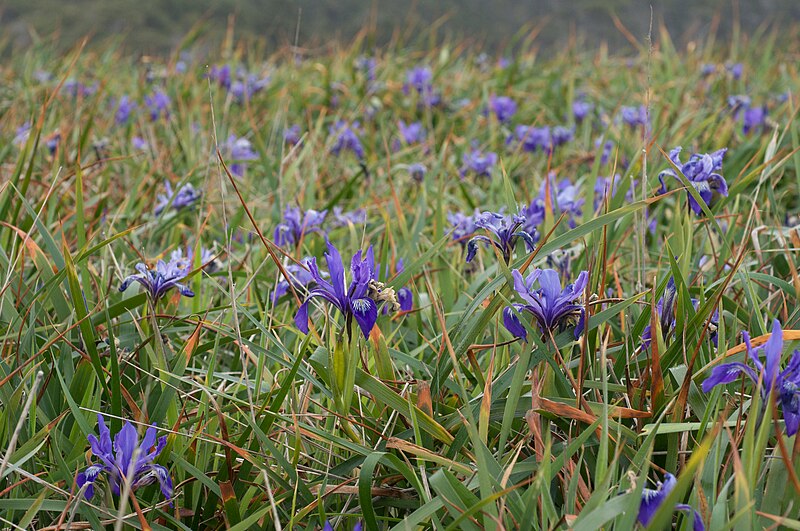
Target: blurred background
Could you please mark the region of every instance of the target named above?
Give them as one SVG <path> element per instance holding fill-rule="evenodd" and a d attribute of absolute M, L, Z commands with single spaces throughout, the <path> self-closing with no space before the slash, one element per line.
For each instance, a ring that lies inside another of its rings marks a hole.
<path fill-rule="evenodd" d="M 64 0 L 4 0 L 0 5 L 0 50 L 6 54 L 42 41 L 54 42 L 62 49 L 74 46 L 83 36 L 90 35 L 89 46 L 107 45 L 110 39 L 128 52 L 146 54 L 165 54 L 198 37 L 211 46 L 222 43 L 230 27 L 236 38 L 253 37 L 262 41 L 266 47 L 278 47 L 297 42 L 300 47 L 311 50 L 339 41 L 350 42 L 366 27 L 370 45 L 380 46 L 390 43 L 412 44 L 416 39 L 465 39 L 467 43 L 498 51 L 514 44 L 514 35 L 537 31 L 536 43 L 544 48 L 563 45 L 576 36 L 588 47 L 605 42 L 612 49 L 627 45 L 632 38 L 642 43 L 649 24 L 651 3 L 656 27 L 663 21 L 676 43 L 705 38 L 711 33 L 724 40 L 738 30 L 748 34 L 770 30 L 789 33 L 800 18 L 800 0 L 654 0 L 650 2 L 639 0 L 428 0 L 386 2 L 355 0 Z"/>

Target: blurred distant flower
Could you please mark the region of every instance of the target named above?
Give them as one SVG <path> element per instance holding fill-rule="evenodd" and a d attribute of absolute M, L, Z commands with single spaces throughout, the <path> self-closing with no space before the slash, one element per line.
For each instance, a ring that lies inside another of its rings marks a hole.
<path fill-rule="evenodd" d="M 754 385 L 758 385 L 761 397 L 763 401 L 762 408 L 767 406 L 767 400 L 772 392 L 776 392 L 776 398 L 781 406 L 785 422 L 787 436 L 794 436 L 800 426 L 800 351 L 795 350 L 784 370 L 779 371 L 783 348 L 783 332 L 780 322 L 776 319 L 773 323 L 771 335 L 763 347 L 753 348 L 748 331 L 742 333 L 746 346 L 748 358 L 752 361 L 759 373 L 742 362 L 732 362 L 715 366 L 707 380 L 703 381 L 701 386 L 704 392 L 708 392 L 715 387 L 733 382 L 742 374 L 750 378 Z M 764 362 L 760 361 L 763 356 Z"/>
<path fill-rule="evenodd" d="M 602 152 L 601 153 L 600 164 L 603 165 L 607 164 L 609 162 L 611 154 L 614 148 L 614 144 L 613 141 L 609 140 L 603 143 L 601 138 L 598 138 L 595 143 L 595 147 L 599 147 L 601 143 L 602 143 Z"/>
<path fill-rule="evenodd" d="M 562 126 L 557 126 L 552 129 L 551 142 L 553 147 L 557 147 L 565 144 L 573 140 L 574 134 L 574 129 Z"/>
<path fill-rule="evenodd" d="M 693 154 L 685 165 L 680 160 L 681 147 L 677 147 L 670 152 L 670 158 L 697 191 L 705 203 L 709 206 L 715 193 L 724 196 L 728 196 L 728 188 L 724 177 L 717 173 L 722 170 L 722 160 L 728 148 L 724 148 L 709 154 Z M 667 189 L 663 177 L 669 175 L 680 181 L 678 175 L 671 167 L 659 173 L 659 180 L 661 184 L 661 193 L 665 193 Z M 691 209 L 698 215 L 702 215 L 702 208 L 690 193 L 688 199 Z"/>
<path fill-rule="evenodd" d="M 134 149 L 142 151 L 145 151 L 149 149 L 147 142 L 143 138 L 138 136 L 134 136 L 131 141 L 131 144 Z"/>
<path fill-rule="evenodd" d="M 200 191 L 195 189 L 190 183 L 183 184 L 177 191 L 173 191 L 170 182 L 165 180 L 165 194 L 158 194 L 157 199 L 157 203 L 154 211 L 155 215 L 159 215 L 166 207 L 171 205 L 171 209 L 179 210 L 193 205 L 203 195 Z"/>
<path fill-rule="evenodd" d="M 573 101 L 572 108 L 574 118 L 577 123 L 581 123 L 589 114 L 595 106 L 591 103 L 582 100 Z"/>
<path fill-rule="evenodd" d="M 167 120 L 170 114 L 169 109 L 171 103 L 170 99 L 166 93 L 160 90 L 157 90 L 144 98 L 145 105 L 147 106 L 150 114 L 150 120 L 155 121 L 162 117 Z"/>
<path fill-rule="evenodd" d="M 306 335 L 309 330 L 309 304 L 313 298 L 320 297 L 339 310 L 345 318 L 345 328 L 349 336 L 354 319 L 367 339 L 377 319 L 378 312 L 377 303 L 372 297 L 374 291 L 372 287 L 375 280 L 375 265 L 372 247 L 368 249 L 364 258 L 361 250 L 354 254 L 351 263 L 351 280 L 348 287 L 345 280 L 344 264 L 337 248 L 328 240 L 325 256 L 330 276 L 330 282 L 323 277 L 318 268 L 315 258 L 311 258 L 306 264 L 317 286 L 310 290 L 306 299 L 300 307 L 294 319 L 296 327 Z"/>
<path fill-rule="evenodd" d="M 60 132 L 56 131 L 49 136 L 46 140 L 45 143 L 48 150 L 51 155 L 55 154 L 56 151 L 61 140 L 61 136 Z"/>
<path fill-rule="evenodd" d="M 412 90 L 416 92 L 419 98 L 420 104 L 427 107 L 437 106 L 441 101 L 441 97 L 435 93 L 432 82 L 433 78 L 433 73 L 429 67 L 418 66 L 406 72 L 406 80 L 403 86 L 403 90 L 405 94 L 410 94 Z"/>
<path fill-rule="evenodd" d="M 117 102 L 115 113 L 115 122 L 119 125 L 125 125 L 129 120 L 132 114 L 137 107 L 135 101 L 131 100 L 127 95 L 123 95 Z"/>
<path fill-rule="evenodd" d="M 758 107 L 750 107 L 744 110 L 743 115 L 743 133 L 746 135 L 755 130 L 764 128 L 768 112 L 766 106 L 762 106 Z"/>
<path fill-rule="evenodd" d="M 377 62 L 375 58 L 361 55 L 357 58 L 355 62 L 355 66 L 357 70 L 363 73 L 368 81 L 375 81 Z"/>
<path fill-rule="evenodd" d="M 270 80 L 269 76 L 261 77 L 259 75 L 242 72 L 239 78 L 231 84 L 229 91 L 235 100 L 240 104 L 251 99 L 256 94 L 260 92 L 269 85 Z"/>
<path fill-rule="evenodd" d="M 567 285 L 562 290 L 558 272 L 552 269 L 536 269 L 524 278 L 519 270 L 512 270 L 515 290 L 525 303 L 506 307 L 503 313 L 504 326 L 516 337 L 527 340 L 527 331 L 518 317 L 524 310 L 532 315 L 542 333 L 560 331 L 571 325 L 578 324 L 575 333 L 575 337 L 579 336 L 583 329 L 584 309 L 580 301 L 588 282 L 588 272 L 581 271 L 575 283 Z M 538 281 L 540 288 L 534 290 L 534 284 Z"/>
<path fill-rule="evenodd" d="M 195 293 L 181 282 L 186 276 L 188 272 L 182 261 L 172 259 L 166 263 L 162 260 L 158 260 L 155 269 L 148 269 L 144 263 L 138 263 L 135 267 L 138 273 L 126 277 L 120 286 L 118 291 L 125 292 L 132 282 L 137 282 L 143 286 L 154 303 L 166 294 L 166 292 L 173 288 L 179 289 L 180 294 L 189 297 L 193 297 Z"/>
<path fill-rule="evenodd" d="M 276 243 L 280 246 L 294 246 L 299 244 L 307 234 L 314 232 L 322 232 L 321 226 L 324 221 L 327 214 L 327 209 L 320 212 L 312 209 L 304 211 L 297 207 L 287 206 L 284 212 L 284 216 L 282 222 L 275 227 L 274 238 Z"/>
<path fill-rule="evenodd" d="M 329 131 L 331 135 L 335 136 L 335 140 L 330 152 L 338 156 L 342 150 L 348 150 L 354 153 L 359 160 L 364 159 L 365 153 L 363 146 L 358 135 L 360 128 L 359 122 L 355 122 L 351 125 L 344 121 L 340 120 L 330 126 Z"/>
<path fill-rule="evenodd" d="M 741 78 L 743 71 L 743 63 L 736 63 L 734 64 L 726 64 L 726 70 L 730 73 L 734 80 L 738 80 Z"/>
<path fill-rule="evenodd" d="M 285 129 L 283 135 L 284 142 L 291 146 L 294 146 L 300 143 L 302 134 L 300 125 L 295 124 Z"/>
<path fill-rule="evenodd" d="M 413 163 L 407 166 L 408 171 L 411 176 L 416 182 L 420 183 L 424 181 L 424 178 L 427 172 L 427 169 L 425 165 L 421 163 Z"/>
<path fill-rule="evenodd" d="M 480 234 L 472 237 L 468 242 L 467 249 L 466 262 L 471 262 L 477 251 L 478 243 L 482 242 L 495 247 L 499 250 L 506 264 L 510 262 L 516 244 L 520 239 L 524 242 L 529 252 L 533 252 L 535 245 L 534 237 L 522 228 L 526 220 L 524 214 L 508 215 L 487 211 L 476 217 L 474 224 L 476 228 L 485 230 L 491 234 L 490 236 Z"/>
<path fill-rule="evenodd" d="M 332 214 L 333 219 L 330 224 L 332 228 L 335 228 L 349 226 L 361 226 L 366 223 L 367 215 L 366 211 L 362 208 L 349 211 L 344 211 L 341 206 L 334 206 Z"/>
<path fill-rule="evenodd" d="M 170 499 L 173 494 L 172 480 L 166 468 L 153 462 L 163 450 L 167 441 L 166 435 L 158 438 L 156 424 L 151 425 L 146 431 L 140 444 L 136 426 L 127 421 L 116 435 L 112 446 L 111 435 L 102 415 L 98 414 L 99 439 L 93 434 L 89 434 L 87 438 L 92 450 L 92 454 L 100 460 L 100 464 L 93 464 L 77 475 L 77 488 L 86 487 L 84 494 L 86 499 L 91 499 L 94 494 L 94 484 L 100 476 L 104 475 L 114 495 L 120 495 L 127 477 L 132 490 L 158 482 L 165 498 Z M 134 453 L 138 453 L 134 462 Z"/>
<path fill-rule="evenodd" d="M 489 108 L 496 117 L 499 122 L 504 123 L 508 122 L 516 112 L 517 108 L 516 102 L 511 97 L 491 95 L 489 99 Z"/>
<path fill-rule="evenodd" d="M 664 483 L 658 482 L 656 490 L 645 488 L 642 491 L 642 497 L 639 510 L 637 517 L 637 521 L 644 527 L 648 526 L 660 507 L 666 499 L 677 483 L 676 477 L 669 473 L 664 474 Z M 699 513 L 690 506 L 686 504 L 677 504 L 674 509 L 692 514 L 694 519 L 693 526 L 694 531 L 704 531 L 705 528 Z"/>
<path fill-rule="evenodd" d="M 514 140 L 518 141 L 524 151 L 529 152 L 535 152 L 540 149 L 546 153 L 550 153 L 552 149 L 552 140 L 549 126 L 539 127 L 520 125 L 515 128 L 513 136 L 509 136 L 506 140 L 506 144 L 510 144 Z"/>
<path fill-rule="evenodd" d="M 82 97 L 83 98 L 87 97 L 95 93 L 97 89 L 97 85 L 95 84 L 88 86 L 73 79 L 68 79 L 62 86 L 62 91 L 74 98 Z"/>
<path fill-rule="evenodd" d="M 750 107 L 751 103 L 751 98 L 746 95 L 733 95 L 729 96 L 727 101 L 729 107 L 734 114 L 734 116 L 738 116 L 738 113 L 742 110 Z"/>
<path fill-rule="evenodd" d="M 706 63 L 701 66 L 701 74 L 704 78 L 705 77 L 709 76 L 715 73 L 716 71 L 717 66 L 715 64 L 711 63 Z"/>
<path fill-rule="evenodd" d="M 426 137 L 426 131 L 424 125 L 420 122 L 415 122 L 407 124 L 401 120 L 398 123 L 398 127 L 403 143 L 407 145 L 415 144 L 424 142 Z"/>
<path fill-rule="evenodd" d="M 53 79 L 53 75 L 49 72 L 41 69 L 37 69 L 33 74 L 34 79 L 40 84 L 45 84 Z"/>
<path fill-rule="evenodd" d="M 232 70 L 230 65 L 212 65 L 209 71 L 208 77 L 212 80 L 217 82 L 220 86 L 229 90 L 232 82 Z"/>
<path fill-rule="evenodd" d="M 227 154 L 231 162 L 229 168 L 232 174 L 238 177 L 242 177 L 247 169 L 246 161 L 256 160 L 259 156 L 257 152 L 253 150 L 251 142 L 248 139 L 231 134 L 228 138 L 225 144 L 221 147 L 223 152 Z"/>
<path fill-rule="evenodd" d="M 181 248 L 175 249 L 170 255 L 170 261 L 175 263 L 180 267 L 187 270 L 187 272 L 191 270 L 195 256 L 193 248 L 190 246 L 185 249 Z M 200 252 L 200 267 L 209 274 L 218 270 L 221 266 L 216 259 L 213 252 L 209 249 L 205 247 L 201 247 Z"/>
<path fill-rule="evenodd" d="M 620 111 L 623 122 L 632 128 L 639 126 L 643 126 L 647 127 L 649 123 L 646 106 L 642 105 L 638 107 L 628 106 L 621 107 Z"/>
<path fill-rule="evenodd" d="M 512 62 L 510 58 L 506 57 L 500 57 L 497 62 L 497 67 L 502 70 L 508 68 L 511 64 Z"/>
<path fill-rule="evenodd" d="M 543 181 L 540 187 L 539 194 L 528 210 L 533 210 L 536 205 L 544 211 L 547 190 L 549 187 L 550 197 L 550 203 L 554 210 L 554 214 L 560 215 L 562 213 L 566 214 L 567 222 L 572 229 L 576 226 L 576 217 L 582 216 L 582 206 L 585 201 L 580 195 L 580 190 L 568 179 L 556 180 L 555 172 L 551 172 L 548 176 L 547 180 Z"/>
<path fill-rule="evenodd" d="M 334 531 L 334 529 L 332 525 L 329 521 L 326 520 L 325 525 L 324 523 L 323 531 Z M 353 531 L 362 531 L 362 526 L 361 521 L 357 522 L 353 528 Z"/>
<path fill-rule="evenodd" d="M 15 146 L 21 146 L 27 142 L 30 134 L 31 128 L 31 122 L 26 122 L 16 129 L 16 134 L 12 142 Z"/>
<path fill-rule="evenodd" d="M 463 178 L 467 173 L 471 173 L 479 177 L 491 177 L 491 171 L 496 164 L 498 159 L 497 153 L 491 152 L 484 152 L 474 147 L 472 150 L 462 156 L 463 167 L 460 170 L 460 174 Z"/>
<path fill-rule="evenodd" d="M 455 212 L 447 214 L 447 220 L 452 228 L 452 239 L 458 241 L 463 245 L 467 243 L 465 239 L 473 234 L 477 231 L 476 220 L 482 214 L 476 209 L 473 215 L 466 215 L 461 212 Z"/>

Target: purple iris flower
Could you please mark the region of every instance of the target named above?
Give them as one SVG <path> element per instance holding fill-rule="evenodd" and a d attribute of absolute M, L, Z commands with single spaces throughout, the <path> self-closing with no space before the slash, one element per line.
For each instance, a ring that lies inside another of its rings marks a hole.
<path fill-rule="evenodd" d="M 232 174 L 238 177 L 242 177 L 247 169 L 247 164 L 243 161 L 250 161 L 258 159 L 259 156 L 257 152 L 253 150 L 251 142 L 247 139 L 243 137 L 239 138 L 232 134 L 228 138 L 226 142 L 222 147 L 223 151 L 227 153 L 233 162 L 229 167 Z"/>
<path fill-rule="evenodd" d="M 169 107 L 171 102 L 169 96 L 164 92 L 160 90 L 157 90 L 144 98 L 145 105 L 148 107 L 151 121 L 155 121 L 162 117 L 168 119 L 170 114 L 169 111 Z"/>
<path fill-rule="evenodd" d="M 548 126 L 539 127 L 520 125 L 515 128 L 514 136 L 509 136 L 506 140 L 506 145 L 516 140 L 525 152 L 535 152 L 540 149 L 546 153 L 552 152 L 552 141 L 550 129 Z"/>
<path fill-rule="evenodd" d="M 269 85 L 270 77 L 266 76 L 262 77 L 256 74 L 241 72 L 240 78 L 232 83 L 229 92 L 239 104 L 249 100 L 254 95 L 262 91 Z"/>
<path fill-rule="evenodd" d="M 727 102 L 729 107 L 734 114 L 734 116 L 738 116 L 738 114 L 741 110 L 749 108 L 751 105 L 751 98 L 746 95 L 733 95 L 729 96 Z"/>
<path fill-rule="evenodd" d="M 26 143 L 30 135 L 31 127 L 31 122 L 26 122 L 16 129 L 16 133 L 12 143 L 17 146 L 21 146 Z"/>
<path fill-rule="evenodd" d="M 751 131 L 758 129 L 763 129 L 766 122 L 766 120 L 768 113 L 766 105 L 762 106 L 757 106 L 746 108 L 743 113 L 743 132 L 746 136 Z"/>
<path fill-rule="evenodd" d="M 551 143 L 553 147 L 557 147 L 565 144 L 573 140 L 574 136 L 574 129 L 562 126 L 557 126 L 552 129 L 551 139 Z"/>
<path fill-rule="evenodd" d="M 427 169 L 425 165 L 421 163 L 413 163 L 409 165 L 407 169 L 412 178 L 418 183 L 424 182 L 424 178 L 427 172 Z"/>
<path fill-rule="evenodd" d="M 662 296 L 657 303 L 656 308 L 663 339 L 666 340 L 676 323 L 676 318 L 674 313 L 677 297 L 677 292 L 674 277 L 670 277 L 664 292 Z M 652 340 L 652 331 L 651 326 L 649 323 L 642 332 L 642 349 L 648 349 Z"/>
<path fill-rule="evenodd" d="M 149 147 L 146 141 L 142 137 L 136 136 L 131 139 L 131 144 L 134 149 L 142 151 L 148 151 Z"/>
<path fill-rule="evenodd" d="M 289 127 L 284 130 L 283 135 L 284 142 L 291 146 L 294 146 L 300 143 L 302 134 L 301 133 L 301 126 L 296 124 Z"/>
<path fill-rule="evenodd" d="M 162 260 L 158 261 L 154 269 L 148 269 L 144 263 L 138 263 L 135 267 L 138 273 L 126 277 L 118 290 L 123 293 L 134 282 L 140 283 L 147 291 L 152 301 L 156 302 L 172 288 L 177 288 L 183 296 L 193 297 L 195 293 L 181 282 L 186 276 L 189 271 L 182 260 L 171 259 L 167 264 Z"/>
<path fill-rule="evenodd" d="M 484 152 L 474 147 L 470 152 L 466 153 L 462 156 L 463 167 L 459 171 L 462 178 L 469 172 L 473 173 L 479 177 L 491 177 L 491 170 L 496 165 L 498 158 L 497 154 L 493 152 Z"/>
<path fill-rule="evenodd" d="M 351 151 L 356 155 L 358 159 L 363 159 L 365 155 L 365 151 L 358 135 L 360 129 L 359 122 L 355 122 L 351 125 L 344 121 L 340 120 L 330 126 L 329 131 L 331 135 L 335 135 L 335 141 L 331 151 L 334 155 L 339 155 L 342 150 L 347 150 Z"/>
<path fill-rule="evenodd" d="M 171 205 L 172 209 L 179 210 L 186 208 L 192 205 L 201 198 L 202 193 L 196 189 L 189 183 L 182 185 L 177 191 L 173 191 L 170 182 L 165 180 L 165 185 L 166 194 L 157 194 L 157 203 L 154 211 L 155 215 L 159 215 L 164 209 Z"/>
<path fill-rule="evenodd" d="M 447 220 L 452 228 L 452 232 L 451 232 L 453 240 L 458 241 L 463 244 L 466 244 L 465 239 L 475 233 L 477 229 L 475 222 L 478 217 L 481 216 L 480 212 L 476 209 L 472 215 L 467 215 L 461 212 L 455 212 L 447 214 Z"/>
<path fill-rule="evenodd" d="M 441 96 L 435 93 L 432 82 L 433 78 L 433 73 L 429 67 L 416 67 L 406 72 L 406 80 L 403 86 L 403 92 L 409 95 L 412 89 L 417 93 L 420 99 L 420 104 L 427 107 L 438 106 L 441 102 Z"/>
<path fill-rule="evenodd" d="M 212 80 L 216 81 L 220 86 L 229 90 L 232 82 L 232 70 L 230 66 L 226 64 L 221 66 L 217 65 L 212 65 L 209 72 L 208 77 Z"/>
<path fill-rule="evenodd" d="M 706 204 L 710 205 L 714 193 L 724 196 L 728 196 L 728 189 L 727 184 L 723 176 L 716 172 L 721 171 L 723 158 L 728 148 L 721 149 L 709 154 L 693 154 L 684 165 L 680 160 L 681 147 L 677 147 L 670 152 L 670 158 L 697 191 Z M 670 168 L 658 174 L 661 185 L 660 193 L 666 193 L 667 187 L 662 177 L 668 175 L 680 180 L 674 169 Z M 691 208 L 697 216 L 702 214 L 702 208 L 690 193 L 688 199 Z"/>
<path fill-rule="evenodd" d="M 175 249 L 170 255 L 170 261 L 176 263 L 179 267 L 184 269 L 187 273 L 191 271 L 194 259 L 194 249 L 190 246 L 185 249 L 181 248 Z M 200 264 L 202 269 L 210 274 L 219 269 L 220 265 L 216 260 L 213 252 L 209 249 L 205 247 L 201 247 L 200 252 Z"/>
<path fill-rule="evenodd" d="M 48 137 L 46 140 L 46 146 L 48 150 L 51 155 L 55 154 L 56 151 L 61 140 L 61 133 L 57 131 Z"/>
<path fill-rule="evenodd" d="M 579 188 L 566 179 L 557 182 L 553 171 L 548 176 L 551 204 L 553 208 L 558 210 L 559 215 L 564 212 L 567 216 L 568 224 L 573 229 L 576 225 L 575 218 L 582 215 L 582 206 L 586 200 L 579 197 L 580 193 Z M 547 181 L 543 181 L 538 196 L 531 205 L 530 209 L 540 208 L 543 216 L 546 195 L 546 189 Z"/>
<path fill-rule="evenodd" d="M 738 80 L 741 78 L 743 71 L 743 63 L 736 63 L 734 64 L 730 64 L 726 65 L 726 70 L 730 73 L 734 80 Z"/>
<path fill-rule="evenodd" d="M 715 64 L 711 63 L 706 63 L 701 66 L 701 76 L 706 77 L 716 72 L 717 67 Z"/>
<path fill-rule="evenodd" d="M 272 303 L 277 304 L 280 298 L 289 292 L 290 284 L 296 288 L 304 288 L 315 281 L 314 277 L 307 268 L 301 264 L 291 263 L 284 267 L 289 277 L 288 281 L 282 274 L 279 282 L 278 282 L 274 291 L 271 296 Z M 307 257 L 301 262 L 306 263 L 312 258 Z M 322 276 L 326 278 L 330 275 L 323 271 Z"/>
<path fill-rule="evenodd" d="M 167 436 L 157 437 L 157 429 L 154 423 L 146 431 L 140 444 L 136 426 L 127 421 L 114 437 L 113 446 L 110 431 L 105 423 L 102 415 L 98 414 L 99 439 L 93 433 L 87 436 L 93 455 L 101 460 L 100 464 L 92 464 L 77 476 L 77 486 L 82 489 L 86 484 L 85 499 L 91 499 L 94 494 L 94 484 L 100 475 L 104 473 L 113 493 L 119 497 L 127 476 L 132 490 L 158 482 L 162 493 L 169 500 L 173 494 L 172 480 L 166 468 L 153 462 L 163 450 L 167 441 Z M 135 463 L 133 460 L 137 447 L 139 451 Z"/>
<path fill-rule="evenodd" d="M 332 228 L 355 226 L 362 226 L 366 223 L 367 215 L 366 210 L 362 208 L 349 211 L 344 211 L 341 206 L 334 206 L 332 214 L 333 218 L 331 225 Z"/>
<path fill-rule="evenodd" d="M 755 384 L 760 386 L 759 391 L 764 402 L 761 407 L 766 407 L 767 400 L 771 392 L 777 393 L 776 397 L 781 405 L 786 427 L 786 434 L 791 437 L 797 432 L 800 425 L 800 351 L 794 350 L 788 363 L 783 371 L 779 371 L 783 345 L 781 322 L 774 320 L 771 335 L 763 347 L 753 348 L 748 331 L 743 333 L 743 338 L 746 345 L 748 356 L 757 369 L 758 373 L 744 363 L 740 362 L 727 363 L 714 367 L 710 376 L 700 384 L 704 392 L 708 392 L 716 386 L 730 383 L 736 380 L 740 374 L 746 375 Z M 759 359 L 764 356 L 764 363 Z"/>
<path fill-rule="evenodd" d="M 522 311 L 528 311 L 535 319 L 540 330 L 544 334 L 550 331 L 562 330 L 569 326 L 577 323 L 575 337 L 579 336 L 583 328 L 584 308 L 580 301 L 588 282 L 588 274 L 586 270 L 580 273 L 575 283 L 569 284 L 562 289 L 558 272 L 552 269 L 536 269 L 524 278 L 518 269 L 512 271 L 515 290 L 525 303 L 521 304 L 516 303 L 505 308 L 503 314 L 504 326 L 516 337 L 527 340 L 527 331 L 518 318 Z M 534 290 L 534 284 L 538 281 L 540 288 Z"/>
<path fill-rule="evenodd" d="M 363 73 L 368 81 L 374 81 L 376 74 L 377 63 L 376 59 L 371 57 L 365 56 L 359 56 L 355 62 L 355 68 L 359 71 Z"/>
<path fill-rule="evenodd" d="M 328 210 L 318 211 L 311 209 L 304 211 L 297 207 L 287 206 L 284 212 L 284 220 L 275 228 L 274 235 L 274 239 L 279 246 L 296 245 L 309 233 L 322 231 L 321 226 L 324 221 Z"/>
<path fill-rule="evenodd" d="M 529 252 L 533 252 L 535 245 L 534 236 L 522 229 L 526 221 L 525 215 L 521 213 L 511 216 L 493 212 L 484 212 L 475 219 L 475 227 L 489 232 L 493 236 L 480 235 L 472 236 L 467 245 L 466 262 L 471 262 L 477 253 L 478 242 L 483 242 L 496 248 L 500 251 L 506 264 L 510 262 L 516 243 L 520 240 L 524 241 Z"/>
<path fill-rule="evenodd" d="M 656 490 L 645 488 L 642 491 L 642 497 L 639 510 L 637 517 L 637 521 L 644 527 L 648 526 L 660 507 L 678 482 L 671 473 L 665 473 L 663 483 L 658 482 Z M 693 527 L 694 531 L 704 531 L 705 528 L 699 513 L 687 504 L 676 504 L 674 509 L 688 513 L 692 513 L 694 518 Z"/>
<path fill-rule="evenodd" d="M 495 115 L 498 121 L 502 123 L 506 123 L 511 120 L 511 119 L 517 110 L 517 104 L 511 97 L 491 95 L 489 99 L 489 108 Z"/>
<path fill-rule="evenodd" d="M 581 123 L 588 115 L 594 108 L 593 104 L 582 100 L 578 100 L 572 103 L 572 107 L 573 115 L 576 122 Z"/>
<path fill-rule="evenodd" d="M 119 125 L 125 125 L 129 120 L 132 113 L 137 109 L 137 104 L 125 94 L 118 100 L 115 113 L 115 122 Z"/>
<path fill-rule="evenodd" d="M 96 84 L 89 86 L 86 85 L 73 79 L 68 79 L 62 86 L 62 90 L 74 98 L 90 96 L 96 92 L 97 88 Z"/>
<path fill-rule="evenodd" d="M 609 140 L 602 145 L 601 159 L 600 160 L 601 165 L 605 165 L 609 162 L 614 146 L 613 141 Z M 599 137 L 595 144 L 596 147 L 600 147 L 599 146 L 602 141 Z"/>
<path fill-rule="evenodd" d="M 394 296 L 397 303 L 394 309 L 398 311 L 406 312 L 411 310 L 413 306 L 413 292 L 407 287 L 401 287 Z M 403 272 L 404 268 L 404 262 L 402 258 L 397 260 L 395 269 L 397 274 Z M 387 263 L 387 267 L 383 270 L 384 278 L 390 278 L 393 276 Z M 383 307 L 383 314 L 387 314 L 392 308 L 388 304 Z M 381 271 L 380 263 L 376 265 L 376 270 Z M 382 287 L 383 290 L 388 288 Z"/>
<path fill-rule="evenodd" d="M 295 324 L 300 331 L 307 335 L 309 328 L 309 302 L 315 297 L 320 297 L 339 310 L 344 315 L 346 331 L 349 337 L 353 319 L 357 323 L 365 338 L 367 338 L 377 319 L 378 312 L 375 297 L 375 266 L 373 250 L 370 245 L 363 260 L 361 250 L 354 254 L 351 263 L 351 280 L 349 286 L 346 285 L 344 266 L 339 252 L 331 242 L 327 241 L 327 251 L 325 257 L 330 276 L 330 282 L 323 277 L 318 268 L 315 257 L 305 262 L 317 286 L 310 290 L 306 299 L 300 307 L 294 319 Z"/>
<path fill-rule="evenodd" d="M 415 122 L 407 124 L 401 120 L 398 123 L 398 129 L 403 142 L 407 145 L 416 144 L 424 142 L 426 138 L 426 131 L 424 125 L 420 122 Z"/>
<path fill-rule="evenodd" d="M 632 128 L 636 128 L 638 126 L 648 126 L 648 121 L 649 123 L 646 106 L 642 105 L 638 107 L 632 106 L 623 106 L 620 110 L 622 121 Z"/>

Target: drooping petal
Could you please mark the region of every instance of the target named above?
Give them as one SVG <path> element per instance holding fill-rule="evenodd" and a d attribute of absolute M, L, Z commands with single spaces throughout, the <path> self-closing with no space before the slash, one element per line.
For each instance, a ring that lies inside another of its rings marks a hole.
<path fill-rule="evenodd" d="M 525 341 L 527 341 L 527 330 L 521 323 L 518 316 L 518 310 L 511 306 L 507 306 L 503 312 L 503 323 L 506 328 L 512 335 Z"/>
<path fill-rule="evenodd" d="M 664 483 L 658 483 L 658 487 L 656 490 L 645 488 L 642 492 L 642 497 L 638 514 L 637 519 L 641 525 L 646 527 L 650 522 L 660 507 L 664 500 L 677 483 L 676 479 L 671 473 L 666 473 L 664 479 Z"/>
<path fill-rule="evenodd" d="M 740 362 L 732 362 L 716 366 L 712 371 L 711 375 L 702 382 L 701 387 L 704 392 L 708 392 L 718 385 L 723 385 L 735 381 L 742 372 L 749 377 L 755 383 L 758 379 L 756 373 L 748 366 Z"/>
<path fill-rule="evenodd" d="M 302 303 L 297 312 L 294 318 L 294 322 L 296 327 L 304 334 L 308 334 L 309 330 L 308 318 L 308 314 L 309 298 L 306 301 Z"/>
<path fill-rule="evenodd" d="M 86 468 L 83 472 L 79 473 L 76 479 L 76 483 L 79 490 L 86 484 L 88 484 L 84 493 L 85 498 L 88 500 L 92 498 L 94 494 L 94 483 L 98 476 L 104 469 L 104 467 L 99 465 L 93 465 Z"/>
<path fill-rule="evenodd" d="M 783 336 L 781 326 L 779 321 L 776 318 L 773 323 L 772 334 L 765 344 L 763 348 L 765 355 L 765 363 L 764 368 L 765 372 L 764 379 L 764 385 L 767 390 L 771 390 L 774 386 L 777 376 L 783 348 Z"/>
<path fill-rule="evenodd" d="M 377 319 L 377 307 L 374 301 L 370 297 L 351 300 L 351 306 L 353 315 L 366 339 L 368 337 Z"/>
<path fill-rule="evenodd" d="M 693 516 L 693 531 L 706 531 L 700 514 L 689 505 L 687 504 L 677 504 L 674 509 L 684 512 Z"/>
<path fill-rule="evenodd" d="M 401 311 L 405 312 L 410 311 L 413 307 L 413 295 L 411 290 L 407 287 L 403 287 L 397 291 L 397 297 L 400 307 Z"/>
<path fill-rule="evenodd" d="M 327 251 L 324 256 L 325 256 L 331 280 L 331 284 L 336 297 L 341 301 L 345 300 L 344 266 L 338 249 L 327 239 Z"/>

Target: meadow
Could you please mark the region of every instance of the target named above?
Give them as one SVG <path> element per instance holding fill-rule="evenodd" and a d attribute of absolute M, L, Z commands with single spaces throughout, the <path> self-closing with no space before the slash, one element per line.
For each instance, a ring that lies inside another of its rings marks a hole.
<path fill-rule="evenodd" d="M 800 351 L 798 250 L 800 246 L 800 126 L 797 119 L 800 43 L 785 33 L 736 34 L 730 43 L 709 38 L 678 47 L 663 26 L 616 54 L 602 48 L 539 50 L 534 36 L 520 36 L 505 52 L 490 55 L 456 41 L 370 48 L 368 38 L 317 52 L 288 47 L 275 51 L 231 39 L 208 55 L 190 40 L 168 57 L 137 57 L 110 46 L 57 53 L 45 42 L 16 53 L 0 67 L 0 334 L 0 523 L 7 529 L 578 529 L 800 529 Z"/>

